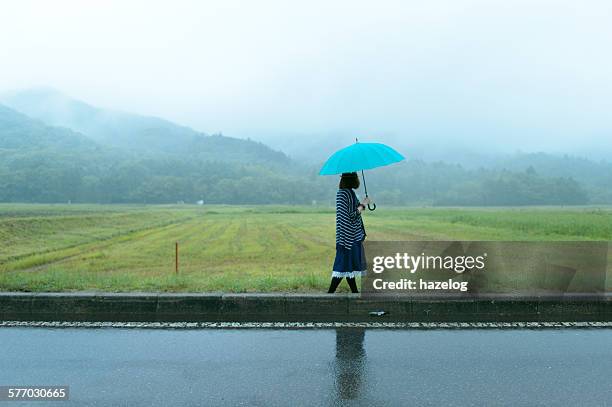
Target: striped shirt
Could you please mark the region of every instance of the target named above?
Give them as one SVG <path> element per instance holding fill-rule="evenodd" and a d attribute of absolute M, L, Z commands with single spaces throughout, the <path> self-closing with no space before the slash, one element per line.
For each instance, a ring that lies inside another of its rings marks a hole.
<path fill-rule="evenodd" d="M 336 243 L 350 250 L 354 243 L 358 243 L 364 240 L 365 236 L 365 231 L 361 215 L 357 208 L 359 204 L 356 194 L 352 189 L 346 188 L 338 189 L 336 196 Z"/>

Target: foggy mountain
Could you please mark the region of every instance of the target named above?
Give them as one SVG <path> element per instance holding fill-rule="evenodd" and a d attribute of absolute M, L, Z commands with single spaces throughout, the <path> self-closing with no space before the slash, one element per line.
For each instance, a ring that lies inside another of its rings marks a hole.
<path fill-rule="evenodd" d="M 341 131 L 331 131 L 325 134 L 288 132 L 266 134 L 254 132 L 247 135 L 252 138 L 281 151 L 298 161 L 311 164 L 319 164 L 329 157 L 333 152 L 354 142 L 356 137 L 363 142 L 382 142 L 392 146 L 408 158 L 430 162 L 441 161 L 454 164 L 459 164 L 467 168 L 476 169 L 481 167 L 490 168 L 515 168 L 523 169 L 533 164 L 527 157 L 545 157 L 549 160 L 564 160 L 570 157 L 575 158 L 577 163 L 592 163 L 605 162 L 612 163 L 612 150 L 608 151 L 606 145 L 596 149 L 588 148 L 582 149 L 578 146 L 563 148 L 552 144 L 549 148 L 514 148 L 495 143 L 480 143 L 476 144 L 458 140 L 440 139 L 416 133 L 399 134 Z M 571 172 L 573 167 L 569 166 L 566 170 Z"/>
<path fill-rule="evenodd" d="M 81 149 L 96 149 L 98 146 L 95 142 L 85 136 L 70 129 L 58 127 L 50 126 L 39 120 L 35 120 L 6 106 L 0 105 L 0 149 L 7 151 L 10 150 L 30 150 L 48 148 L 59 150 L 72 149 L 80 150 Z"/>
<path fill-rule="evenodd" d="M 49 202 L 162 203 L 203 201 L 209 203 L 248 204 L 276 203 L 305 204 L 316 202 L 332 204 L 338 177 L 321 177 L 316 174 L 322 163 L 333 151 L 355 141 L 338 133 L 319 138 L 302 135 L 300 141 L 287 136 L 286 143 L 293 159 L 258 142 L 216 135 L 210 136 L 162 119 L 100 109 L 48 89 L 37 89 L 3 95 L 12 108 L 0 106 L 0 202 Z M 368 185 L 379 203 L 397 205 L 564 205 L 612 203 L 612 164 L 576 157 L 541 153 L 464 155 L 460 164 L 456 159 L 424 161 L 418 149 L 409 147 L 411 140 L 388 135 L 385 140 L 396 147 L 409 158 L 406 162 L 369 172 Z M 360 141 L 370 141 L 366 136 Z"/>
<path fill-rule="evenodd" d="M 316 184 L 290 175 L 293 169 L 290 161 L 284 154 L 276 152 L 259 143 L 219 136 L 201 136 L 202 140 L 188 145 L 201 150 L 182 154 L 151 150 L 145 153 L 97 143 L 84 135 L 64 127 L 51 126 L 0 104 L 0 202 L 43 202 L 47 203 L 68 202 L 125 203 L 171 203 L 179 201 L 194 202 L 199 199 L 211 203 L 292 203 L 307 203 L 311 197 L 300 193 L 301 188 L 310 183 L 312 193 L 320 195 Z"/>
<path fill-rule="evenodd" d="M 282 153 L 273 150 L 261 143 L 217 135 L 208 135 L 157 117 L 150 117 L 98 108 L 81 101 L 71 98 L 52 88 L 36 88 L 1 94 L 0 101 L 9 107 L 52 126 L 61 126 L 83 134 L 101 145 L 119 148 L 126 151 L 143 153 L 186 154 L 204 160 L 214 160 L 228 162 L 263 163 L 275 165 L 289 163 L 289 159 Z"/>

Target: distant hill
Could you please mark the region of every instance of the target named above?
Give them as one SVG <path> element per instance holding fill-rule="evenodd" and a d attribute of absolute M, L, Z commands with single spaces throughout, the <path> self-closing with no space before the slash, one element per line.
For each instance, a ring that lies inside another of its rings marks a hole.
<path fill-rule="evenodd" d="M 174 154 L 187 155 L 206 161 L 261 163 L 273 165 L 286 165 L 290 163 L 289 158 L 281 152 L 273 150 L 262 143 L 216 135 L 211 136 L 160 118 L 146 116 L 98 108 L 81 101 L 71 98 L 56 90 L 48 88 L 37 88 L 26 90 L 0 94 L 0 102 L 15 110 L 42 121 L 49 125 L 69 128 L 86 136 L 101 145 L 116 147 L 127 151 L 142 152 L 157 154 Z"/>
<path fill-rule="evenodd" d="M 306 203 L 314 196 L 301 193 L 306 181 L 291 174 L 292 163 L 286 156 L 271 150 L 262 144 L 220 136 L 200 136 L 189 144 L 193 150 L 182 154 L 151 150 L 136 151 L 98 143 L 82 134 L 67 128 L 49 125 L 0 104 L 0 202 L 45 202 L 154 203 L 195 202 L 199 199 L 209 203 Z M 308 191 L 314 191 L 317 186 L 311 182 Z"/>
<path fill-rule="evenodd" d="M 608 188 L 612 187 L 612 163 L 608 161 L 594 161 L 586 158 L 568 155 L 554 155 L 541 152 L 539 153 L 527 153 L 511 155 L 497 161 L 493 167 L 500 169 L 506 169 L 512 171 L 523 171 L 531 168 L 534 171 L 540 175 L 551 177 L 571 177 L 583 183 Z"/>
<path fill-rule="evenodd" d="M 98 147 L 96 143 L 83 135 L 66 128 L 50 126 L 38 120 L 34 120 L 27 116 L 0 104 L 0 149 L 9 150 L 27 150 L 53 148 L 54 149 L 94 149 Z"/>
<path fill-rule="evenodd" d="M 298 163 L 260 143 L 217 135 L 210 136 L 161 119 L 99 109 L 51 90 L 43 89 L 3 95 L 12 106 L 0 105 L 0 202 L 50 202 L 157 203 L 196 202 L 232 204 L 309 204 L 313 201 L 333 205 L 338 177 L 319 177 L 317 171 L 334 143 L 345 145 L 344 139 L 321 141 L 317 157 Z M 418 205 L 463 206 L 612 204 L 612 164 L 575 157 L 540 153 L 494 156 L 470 166 L 444 161 L 423 161 L 412 158 L 400 164 L 367 172 L 369 191 L 380 205 Z"/>

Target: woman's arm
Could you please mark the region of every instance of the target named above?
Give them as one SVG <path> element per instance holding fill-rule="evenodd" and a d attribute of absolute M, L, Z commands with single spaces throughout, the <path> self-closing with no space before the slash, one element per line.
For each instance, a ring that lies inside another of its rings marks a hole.
<path fill-rule="evenodd" d="M 354 221 L 359 214 L 359 208 L 355 209 L 354 204 L 353 195 L 347 190 L 339 190 L 337 197 L 336 208 L 338 215 L 340 219 L 344 219 Z"/>
<path fill-rule="evenodd" d="M 368 205 L 371 201 L 369 197 L 365 197 L 362 201 L 362 202 L 359 203 L 357 208 L 359 212 L 360 213 L 366 209 L 366 205 Z"/>

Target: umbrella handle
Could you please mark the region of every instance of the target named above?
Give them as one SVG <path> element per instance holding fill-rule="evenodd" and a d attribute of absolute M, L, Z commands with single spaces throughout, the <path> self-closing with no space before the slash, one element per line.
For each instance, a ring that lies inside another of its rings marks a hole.
<path fill-rule="evenodd" d="M 365 171 L 361 170 L 364 187 L 366 199 L 368 197 L 367 188 L 364 172 Z M 368 206 L 367 206 L 370 211 L 374 211 L 376 208 L 376 204 L 374 203 L 368 203 Z M 371 206 L 372 205 L 374 206 Z"/>

